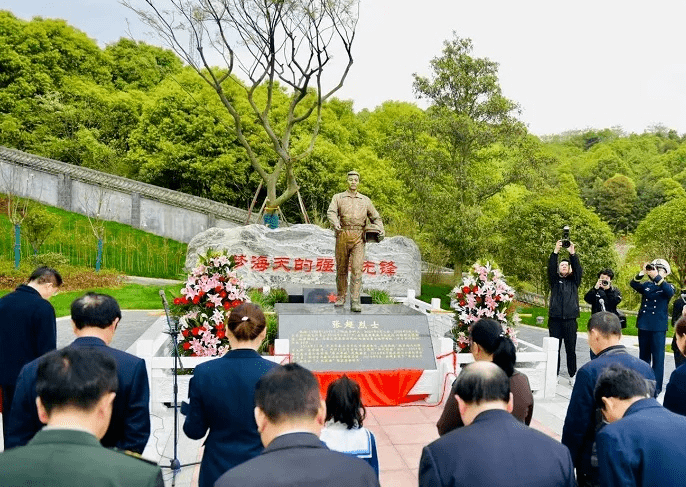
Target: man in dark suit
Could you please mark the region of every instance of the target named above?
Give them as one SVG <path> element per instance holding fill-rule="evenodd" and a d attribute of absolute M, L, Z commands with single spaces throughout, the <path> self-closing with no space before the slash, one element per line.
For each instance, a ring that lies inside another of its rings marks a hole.
<path fill-rule="evenodd" d="M 56 319 L 54 309 L 48 300 L 57 292 L 62 283 L 62 278 L 56 270 L 45 267 L 39 267 L 30 276 L 27 284 L 18 286 L 15 291 L 0 299 L 0 382 L 3 425 L 3 436 L 7 442 L 8 419 L 10 415 L 16 381 L 22 367 L 29 362 L 56 348 Z"/>
<path fill-rule="evenodd" d="M 0 453 L 0 484 L 4 487 L 43 487 L 92 486 L 163 487 L 163 481 L 160 468 L 155 464 L 104 448 L 97 442 L 107 431 L 117 385 L 116 362 L 109 356 L 96 350 L 72 347 L 49 353 L 41 358 L 37 370 L 36 386 L 38 394 L 36 401 L 40 419 L 48 425 L 31 440 L 28 445 Z"/>
<path fill-rule="evenodd" d="M 571 487 L 576 485 L 572 461 L 567 448 L 544 434 L 521 423 L 511 415 L 512 401 L 508 377 L 499 367 L 491 362 L 480 361 L 469 365 L 459 374 L 455 388 L 459 410 L 466 426 L 453 431 L 424 447 L 419 466 L 419 487 L 465 486 L 476 487 L 510 487 L 514 486 L 541 487 Z"/>
<path fill-rule="evenodd" d="M 577 374 L 577 379 L 573 388 L 563 428 L 562 443 L 568 447 L 577 471 L 578 482 L 580 487 L 598 485 L 598 472 L 593 460 L 593 447 L 596 437 L 596 432 L 602 420 L 596 408 L 593 393 L 598 378 L 604 369 L 615 363 L 635 370 L 651 383 L 654 391 L 655 377 L 651 368 L 648 364 L 630 354 L 621 343 L 621 325 L 618 317 L 613 313 L 604 311 L 592 315 L 588 325 L 588 336 L 589 346 L 596 357 L 581 367 Z"/>
<path fill-rule="evenodd" d="M 318 438 L 326 416 L 325 402 L 320 398 L 318 381 L 311 372 L 296 364 L 289 364 L 274 368 L 258 381 L 255 392 L 255 416 L 261 438 L 265 448 L 261 455 L 237 466 L 227 472 L 217 480 L 214 487 L 324 487 L 379 487 L 378 478 L 371 466 L 363 460 L 342 453 L 329 450 Z"/>
<path fill-rule="evenodd" d="M 149 394 L 148 378 L 144 360 L 108 346 L 121 319 L 121 312 L 118 304 L 114 298 L 106 294 L 88 293 L 72 302 L 71 315 L 74 332 L 77 338 L 69 347 L 78 348 L 95 348 L 112 357 L 116 361 L 119 386 L 114 401 L 110 427 L 102 439 L 103 446 L 142 453 L 150 435 Z M 26 444 L 42 427 L 35 404 L 36 393 L 36 377 L 39 360 L 34 360 L 23 368 L 18 378 L 12 413 L 9 420 L 5 448 L 10 448 Z"/>
<path fill-rule="evenodd" d="M 663 485 L 668 486 L 686 486 L 686 441 L 686 418 L 671 412 L 661 406 L 655 399 L 651 398 L 643 376 L 632 370 L 616 365 L 606 369 L 599 378 L 595 390 L 595 400 L 609 424 L 602 428 L 597 435 L 597 447 L 601 486 L 630 486 L 643 487 Z"/>

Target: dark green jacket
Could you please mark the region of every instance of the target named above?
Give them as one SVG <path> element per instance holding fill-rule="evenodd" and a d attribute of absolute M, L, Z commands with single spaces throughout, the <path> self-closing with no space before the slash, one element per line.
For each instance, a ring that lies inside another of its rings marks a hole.
<path fill-rule="evenodd" d="M 102 447 L 96 437 L 84 431 L 61 429 L 44 429 L 37 433 L 26 446 L 14 448 L 0 454 L 0 485 L 4 487 L 24 487 L 29 485 L 33 487 L 164 487 L 160 466 L 150 462 Z"/>

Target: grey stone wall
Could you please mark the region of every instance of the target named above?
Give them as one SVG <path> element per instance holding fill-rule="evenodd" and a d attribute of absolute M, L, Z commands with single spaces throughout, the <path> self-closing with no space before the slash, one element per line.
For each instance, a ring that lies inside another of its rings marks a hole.
<path fill-rule="evenodd" d="M 231 228 L 242 226 L 247 220 L 247 211 L 210 200 L 97 171 L 37 156 L 0 146 L 0 192 L 12 193 L 81 214 L 94 216 L 100 206 L 100 218 L 123 223 L 165 237 L 184 242 L 188 242 L 196 235 L 212 227 Z M 254 213 L 250 222 L 257 222 Z"/>

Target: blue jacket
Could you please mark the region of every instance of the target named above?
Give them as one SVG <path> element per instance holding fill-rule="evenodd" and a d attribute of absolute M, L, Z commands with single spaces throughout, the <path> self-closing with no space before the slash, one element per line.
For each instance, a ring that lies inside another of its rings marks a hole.
<path fill-rule="evenodd" d="M 686 486 L 686 418 L 666 410 L 655 399 L 641 399 L 630 406 L 625 413 L 623 418 L 606 426 L 598 433 L 597 443 L 600 477 L 600 485 L 611 487 L 633 486 L 638 487 L 667 486 Z"/>
<path fill-rule="evenodd" d="M 673 412 L 686 417 L 686 364 L 683 364 L 673 371 L 667 385 L 663 403 L 664 407 Z"/>
<path fill-rule="evenodd" d="M 109 427 L 101 442 L 102 446 L 142 453 L 150 435 L 149 390 L 148 377 L 144 360 L 120 350 L 108 347 L 103 340 L 95 337 L 80 337 L 68 346 L 82 348 L 93 348 L 115 358 L 119 384 L 113 404 L 113 411 Z M 5 447 L 10 448 L 25 445 L 43 426 L 38 417 L 35 401 L 36 395 L 36 380 L 39 358 L 24 366 L 19 376 L 8 426 L 8 433 Z"/>
<path fill-rule="evenodd" d="M 24 365 L 52 350 L 56 349 L 56 321 L 54 309 L 48 301 L 42 298 L 38 291 L 27 285 L 19 285 L 16 290 L 0 299 L 0 385 L 15 385 L 19 372 Z"/>
<path fill-rule="evenodd" d="M 649 364 L 629 354 L 624 345 L 616 345 L 605 349 L 595 358 L 580 368 L 577 373 L 575 382 L 566 415 L 561 442 L 568 447 L 576 468 L 582 473 L 591 473 L 591 461 L 592 447 L 595 440 L 596 426 L 596 409 L 594 395 L 594 391 L 597 380 L 602 371 L 611 364 L 618 364 L 636 371 L 649 380 L 655 382 L 655 375 Z"/>
<path fill-rule="evenodd" d="M 209 429 L 202 460 L 199 478 L 199 487 L 212 487 L 217 479 L 227 470 L 260 454 L 263 448 L 254 417 L 254 390 L 259 379 L 277 364 L 262 358 L 256 351 L 248 349 L 235 349 L 223 356 L 200 365 L 195 369 L 189 385 L 189 403 L 183 430 L 190 439 L 202 439 Z"/>
<path fill-rule="evenodd" d="M 631 287 L 642 295 L 642 300 L 637 319 L 637 328 L 642 330 L 651 331 L 667 331 L 668 323 L 668 304 L 675 292 L 674 287 L 658 274 L 655 281 L 649 279 L 643 283 L 641 280 L 643 276 L 637 275 L 630 283 Z"/>
<path fill-rule="evenodd" d="M 452 431 L 424 447 L 419 466 L 419 487 L 490 487 L 494 486 L 523 487 L 570 487 L 576 485 L 572 461 L 568 449 L 548 436 L 521 423 L 505 410 L 488 410 L 479 414 L 470 425 Z"/>

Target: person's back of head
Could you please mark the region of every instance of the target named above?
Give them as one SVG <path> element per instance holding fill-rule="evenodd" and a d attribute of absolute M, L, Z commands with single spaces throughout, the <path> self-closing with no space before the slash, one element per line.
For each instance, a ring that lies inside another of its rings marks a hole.
<path fill-rule="evenodd" d="M 337 422 L 347 425 L 348 429 L 356 427 L 361 427 L 366 414 L 366 410 L 361 400 L 361 392 L 359 384 L 345 375 L 328 385 L 326 399 L 326 421 L 332 419 Z"/>
<path fill-rule="evenodd" d="M 652 387 L 644 377 L 635 370 L 617 364 L 613 364 L 603 370 L 596 383 L 594 392 L 595 405 L 602 410 L 607 420 L 611 422 L 621 418 L 629 405 L 638 400 L 650 397 Z"/>
<path fill-rule="evenodd" d="M 463 369 L 458 376 L 454 388 L 461 418 L 466 426 L 471 425 L 477 416 L 488 410 L 503 410 L 511 413 L 513 405 L 509 379 L 503 370 L 494 363 L 487 361 L 476 361 Z"/>
<path fill-rule="evenodd" d="M 318 381 L 310 371 L 295 363 L 273 368 L 257 382 L 255 392 L 255 404 L 273 424 L 290 420 L 313 419 L 317 416 L 321 403 Z"/>
<path fill-rule="evenodd" d="M 674 325 L 674 331 L 676 335 L 681 337 L 682 336 L 686 335 L 686 316 L 681 316 L 676 322 Z"/>
<path fill-rule="evenodd" d="M 111 415 L 111 403 L 118 386 L 115 359 L 94 349 L 70 347 L 65 348 L 48 353 L 40 359 L 37 370 L 36 393 L 39 399 L 39 414 L 44 422 L 51 424 L 51 419 L 58 413 L 75 413 L 75 418 L 91 413 L 103 400 L 107 395 L 111 396 L 108 405 Z M 109 425 L 110 416 L 106 416 L 93 433 L 101 439 Z M 86 427 L 87 425 L 74 424 L 74 426 Z"/>
<path fill-rule="evenodd" d="M 621 337 L 621 323 L 617 315 L 611 312 L 605 311 L 601 311 L 593 314 L 591 317 L 588 324 L 588 331 L 596 330 L 603 336 L 607 338 L 616 337 Z"/>
<path fill-rule="evenodd" d="M 40 285 L 49 283 L 56 287 L 56 288 L 61 286 L 63 282 L 62 278 L 58 271 L 52 268 L 43 266 L 35 269 L 29 277 L 28 282 Z"/>
<path fill-rule="evenodd" d="M 94 327 L 103 329 L 108 327 L 117 319 L 121 319 L 121 310 L 116 300 L 110 295 L 90 292 L 73 301 L 71 305 L 71 318 L 76 328 L 80 330 L 86 327 Z"/>
<path fill-rule="evenodd" d="M 474 362 L 463 369 L 459 375 L 456 382 L 455 391 L 458 397 L 465 403 L 477 405 L 487 402 L 494 402 L 501 401 L 508 404 L 510 397 L 510 385 L 508 377 L 502 369 L 493 363 L 487 362 Z"/>
<path fill-rule="evenodd" d="M 505 333 L 500 323 L 494 320 L 482 318 L 474 324 L 471 330 L 471 337 L 474 343 L 476 343 L 486 352 L 492 356 L 492 361 L 502 369 L 509 378 L 514 372 L 514 366 L 516 362 L 516 349 L 511 339 Z"/>
<path fill-rule="evenodd" d="M 232 309 L 227 322 L 227 328 L 233 335 L 238 342 L 249 342 L 254 340 L 266 329 L 266 319 L 264 314 L 258 306 L 252 303 L 243 303 Z"/>

